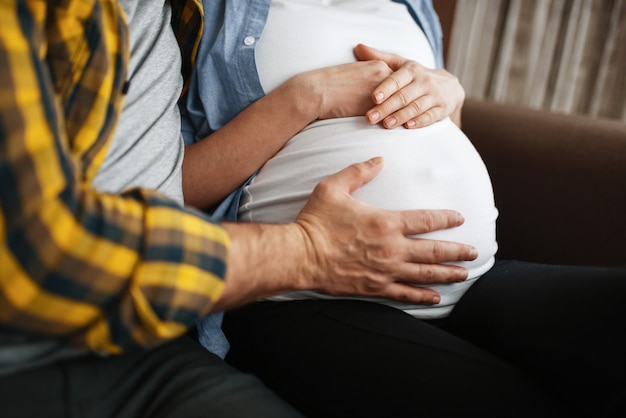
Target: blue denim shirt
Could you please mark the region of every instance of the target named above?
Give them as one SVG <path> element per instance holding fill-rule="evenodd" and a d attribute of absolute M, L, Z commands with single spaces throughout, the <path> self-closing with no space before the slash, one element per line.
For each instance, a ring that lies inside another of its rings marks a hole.
<path fill-rule="evenodd" d="M 226 0 L 203 0 L 205 26 L 189 91 L 181 104 L 183 115 L 183 134 L 187 143 L 192 143 L 219 129 L 252 103 L 264 95 L 258 76 L 254 57 L 256 40 L 260 38 L 264 28 L 268 14 L 271 0 L 230 1 Z M 432 46 L 438 68 L 443 68 L 442 32 L 439 20 L 430 0 L 391 0 L 400 3 L 406 4 L 411 15 L 423 31 Z"/>
<path fill-rule="evenodd" d="M 263 31 L 269 11 L 271 0 L 250 0 L 246 1 L 224 0 L 203 0 L 205 26 L 188 92 L 179 105 L 181 111 L 183 136 L 186 144 L 191 144 L 219 129 L 252 103 L 264 95 L 255 64 L 255 46 Z M 406 4 L 410 14 L 422 30 L 432 47 L 438 69 L 443 67 L 442 32 L 439 19 L 430 0 L 390 0 L 399 3 Z M 228 344 L 220 328 L 222 315 L 218 313 L 210 316 L 198 322 L 200 341 L 207 349 L 223 357 L 228 352 Z M 218 218 L 228 220 L 236 220 L 237 211 L 243 186 L 230 194 L 216 209 L 212 214 Z"/>

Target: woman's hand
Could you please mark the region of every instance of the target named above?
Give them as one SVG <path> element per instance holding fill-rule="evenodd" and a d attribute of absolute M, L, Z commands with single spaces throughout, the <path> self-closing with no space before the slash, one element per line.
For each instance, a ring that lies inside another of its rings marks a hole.
<path fill-rule="evenodd" d="M 366 60 L 313 70 L 298 74 L 279 86 L 275 91 L 287 90 L 292 92 L 290 97 L 297 97 L 300 101 L 296 105 L 299 110 L 306 109 L 306 113 L 310 114 L 311 121 L 319 119 L 326 119 L 364 115 L 372 106 L 371 92 L 393 74 L 392 70 L 383 60 Z"/>
<path fill-rule="evenodd" d="M 457 77 L 442 69 L 433 70 L 395 54 L 385 52 L 360 44 L 354 48 L 354 54 L 359 61 L 380 60 L 384 62 L 393 70 L 392 74 L 372 90 L 371 98 L 376 105 L 367 111 L 366 116 L 370 123 L 380 123 L 387 128 L 392 128 L 402 125 L 406 128 L 417 128 L 426 126 L 450 116 L 455 123 L 460 127 L 460 113 L 465 97 L 465 92 Z"/>

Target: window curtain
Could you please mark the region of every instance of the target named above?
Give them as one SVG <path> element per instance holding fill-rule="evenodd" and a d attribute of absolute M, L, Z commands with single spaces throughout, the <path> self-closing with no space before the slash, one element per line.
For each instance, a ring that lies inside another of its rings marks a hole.
<path fill-rule="evenodd" d="M 564 113 L 577 113 L 626 121 L 626 0 L 464 0 L 456 2 L 447 57 L 447 69 L 459 77 L 464 86 L 468 97 L 517 104 Z"/>

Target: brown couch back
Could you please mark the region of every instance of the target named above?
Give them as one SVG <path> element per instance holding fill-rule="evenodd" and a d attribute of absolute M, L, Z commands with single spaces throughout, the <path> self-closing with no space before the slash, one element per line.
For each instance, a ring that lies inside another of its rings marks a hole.
<path fill-rule="evenodd" d="M 463 129 L 484 159 L 493 181 L 496 204 L 500 212 L 497 229 L 501 257 L 552 263 L 626 265 L 626 124 L 616 121 L 553 113 L 525 108 L 468 99 L 463 110 Z"/>

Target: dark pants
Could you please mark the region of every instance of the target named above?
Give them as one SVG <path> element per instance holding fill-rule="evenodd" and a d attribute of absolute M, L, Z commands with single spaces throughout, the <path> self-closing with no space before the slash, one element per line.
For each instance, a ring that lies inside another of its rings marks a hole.
<path fill-rule="evenodd" d="M 241 369 L 256 374 L 280 395 L 311 417 L 398 417 L 402 416 L 447 417 L 475 416 L 490 417 L 626 416 L 626 270 L 539 265 L 512 261 L 499 263 L 473 285 L 446 320 L 428 322 L 416 319 L 399 310 L 375 303 L 343 300 L 311 300 L 288 302 L 260 302 L 226 314 L 224 328 L 233 347 L 226 360 Z"/>
<path fill-rule="evenodd" d="M 0 378 L 0 416 L 4 418 L 67 417 L 100 417 L 104 418 L 145 417 L 180 417 L 184 418 L 201 417 L 296 417 L 301 416 L 255 378 L 241 373 L 229 366 L 222 360 L 207 351 L 191 338 L 186 336 L 153 350 L 106 358 L 88 357 L 63 362 L 53 365 Z"/>

